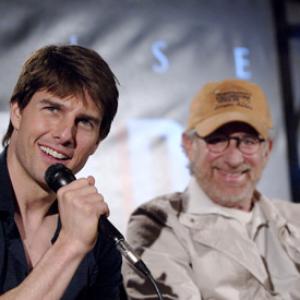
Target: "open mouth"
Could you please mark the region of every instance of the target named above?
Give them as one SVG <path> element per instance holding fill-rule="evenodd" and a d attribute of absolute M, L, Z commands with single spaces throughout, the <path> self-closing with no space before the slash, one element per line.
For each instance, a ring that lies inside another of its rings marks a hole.
<path fill-rule="evenodd" d="M 40 148 L 42 152 L 56 159 L 62 160 L 66 160 L 70 158 L 66 155 L 56 151 L 56 150 L 50 148 L 45 146 L 40 145 Z"/>
<path fill-rule="evenodd" d="M 249 171 L 249 169 L 245 169 L 237 171 L 219 170 L 218 174 L 221 176 L 222 180 L 226 181 L 225 182 L 234 184 L 237 183 L 244 181 L 247 175 L 246 175 Z"/>

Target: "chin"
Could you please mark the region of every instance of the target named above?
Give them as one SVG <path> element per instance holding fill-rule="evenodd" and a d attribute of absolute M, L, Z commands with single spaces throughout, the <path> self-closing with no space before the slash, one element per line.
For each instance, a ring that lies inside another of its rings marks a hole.
<path fill-rule="evenodd" d="M 249 199 L 253 198 L 252 197 L 253 192 L 243 189 L 228 189 L 230 190 L 223 189 L 221 190 L 215 189 L 214 196 L 214 198 L 219 199 L 219 204 L 232 204 L 243 203 Z"/>
<path fill-rule="evenodd" d="M 243 193 L 233 194 L 229 195 L 226 197 L 228 201 L 229 202 L 233 204 L 241 204 L 246 202 L 251 201 L 252 197 L 252 192 L 251 194 L 247 192 L 248 193 Z"/>

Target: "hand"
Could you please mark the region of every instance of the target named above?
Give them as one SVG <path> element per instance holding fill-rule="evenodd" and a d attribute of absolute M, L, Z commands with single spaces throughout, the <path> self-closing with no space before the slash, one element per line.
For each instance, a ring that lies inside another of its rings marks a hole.
<path fill-rule="evenodd" d="M 58 198 L 58 204 L 62 227 L 60 237 L 66 239 L 68 243 L 74 243 L 78 250 L 86 252 L 90 250 L 94 245 L 97 239 L 98 233 L 98 224 L 100 216 L 104 215 L 108 216 L 109 212 L 108 206 L 104 201 L 103 197 L 97 190 L 95 186 L 95 179 L 91 176 L 89 177 L 76 180 L 58 190 L 57 194 Z"/>

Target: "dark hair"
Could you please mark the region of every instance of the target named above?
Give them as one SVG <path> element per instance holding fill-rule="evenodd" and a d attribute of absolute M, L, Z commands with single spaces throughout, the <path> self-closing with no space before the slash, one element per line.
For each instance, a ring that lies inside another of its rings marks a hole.
<path fill-rule="evenodd" d="M 100 125 L 99 136 L 99 140 L 104 139 L 109 133 L 112 121 L 117 111 L 119 93 L 117 87 L 117 80 L 115 76 L 108 65 L 96 51 L 77 45 L 49 45 L 36 51 L 25 61 L 10 100 L 11 103 L 17 102 L 21 110 L 23 110 L 37 91 L 45 90 L 59 97 L 65 97 L 79 94 L 83 96 L 87 93 L 95 103 L 102 113 L 102 121 Z M 13 129 L 11 121 L 8 128 L 3 138 L 2 143 L 4 147 L 8 144 L 13 131 Z"/>

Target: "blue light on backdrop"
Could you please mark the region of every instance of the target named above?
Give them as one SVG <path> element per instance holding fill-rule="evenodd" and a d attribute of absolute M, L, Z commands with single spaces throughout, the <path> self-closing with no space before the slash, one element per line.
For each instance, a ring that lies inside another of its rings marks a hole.
<path fill-rule="evenodd" d="M 78 176 L 92 174 L 96 177 L 97 187 L 104 195 L 110 206 L 112 221 L 123 231 L 125 227 L 128 215 L 137 205 L 159 194 L 184 189 L 188 179 L 187 163 L 180 144 L 181 131 L 185 128 L 188 111 L 188 104 L 201 85 L 209 81 L 232 77 L 253 80 L 263 87 L 271 101 L 275 125 L 275 144 L 271 161 L 260 184 L 260 188 L 269 195 L 283 198 L 290 199 L 289 182 L 287 170 L 285 133 L 283 127 L 281 104 L 278 89 L 277 65 L 272 18 L 269 1 L 251 0 L 212 0 L 208 1 L 190 0 L 154 0 L 144 1 L 128 0 L 120 1 L 114 0 L 60 1 L 56 0 L 44 1 L 31 0 L 20 3 L 15 0 L 7 0 L 0 3 L 1 11 L 5 11 L 0 21 L 0 75 L 0 114 L 1 122 L 0 131 L 4 132 L 8 118 L 8 101 L 22 63 L 33 50 L 47 44 L 56 43 L 80 44 L 95 49 L 107 60 L 120 82 L 120 104 L 118 113 L 110 134 Z"/>

